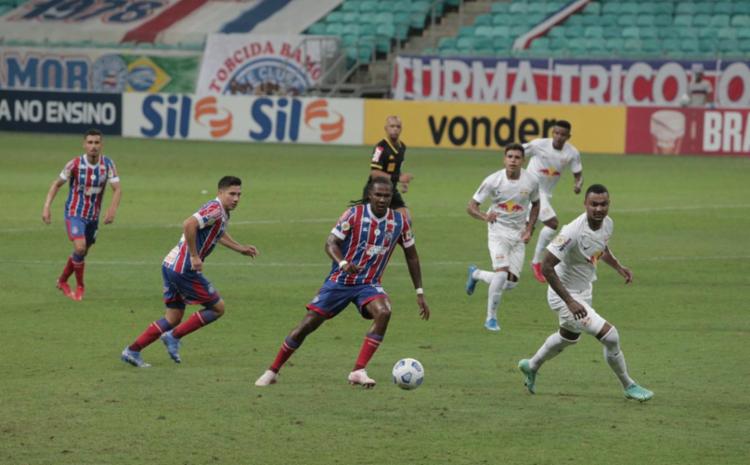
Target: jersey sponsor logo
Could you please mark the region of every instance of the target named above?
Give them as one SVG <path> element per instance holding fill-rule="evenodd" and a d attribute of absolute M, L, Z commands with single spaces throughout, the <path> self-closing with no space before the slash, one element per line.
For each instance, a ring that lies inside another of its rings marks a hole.
<path fill-rule="evenodd" d="M 379 146 L 376 146 L 371 160 L 377 162 L 380 156 L 383 152 L 384 151 L 383 147 Z"/>
<path fill-rule="evenodd" d="M 553 240 L 552 245 L 562 252 L 572 241 L 572 239 L 566 237 L 561 235 L 559 235 Z"/>
<path fill-rule="evenodd" d="M 497 204 L 497 208 L 510 213 L 513 212 L 519 212 L 524 210 L 523 206 L 519 204 L 512 201 L 507 201 L 509 202 L 502 202 Z"/>
<path fill-rule="evenodd" d="M 549 177 L 557 177 L 561 176 L 561 173 L 553 168 L 542 168 L 538 171 L 543 175 Z"/>

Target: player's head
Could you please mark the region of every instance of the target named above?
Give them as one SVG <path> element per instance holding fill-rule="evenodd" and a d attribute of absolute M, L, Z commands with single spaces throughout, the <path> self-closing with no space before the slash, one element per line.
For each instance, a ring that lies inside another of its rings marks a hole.
<path fill-rule="evenodd" d="M 97 129 L 90 129 L 83 135 L 84 141 L 83 146 L 87 155 L 96 158 L 101 154 L 102 150 L 102 132 Z"/>
<path fill-rule="evenodd" d="M 552 131 L 553 147 L 557 150 L 561 150 L 566 142 L 570 139 L 571 136 L 572 126 L 570 122 L 565 120 L 556 120 L 554 126 L 552 127 Z"/>
<path fill-rule="evenodd" d="M 392 196 L 393 185 L 391 180 L 386 177 L 375 177 L 370 179 L 367 186 L 368 198 L 368 203 L 370 204 L 373 211 L 379 218 L 385 215 L 390 204 Z"/>
<path fill-rule="evenodd" d="M 607 216 L 610 203 L 609 193 L 606 187 L 601 184 L 592 184 L 586 191 L 584 198 L 584 203 L 589 223 L 600 224 L 604 219 Z"/>
<path fill-rule="evenodd" d="M 241 196 L 241 188 L 242 182 L 240 178 L 233 176 L 223 176 L 218 183 L 218 192 L 217 196 L 225 210 L 233 210 L 237 205 Z"/>
<path fill-rule="evenodd" d="M 525 158 L 525 153 L 523 145 L 517 143 L 513 143 L 505 146 L 504 165 L 506 171 L 515 176 L 520 172 Z"/>
<path fill-rule="evenodd" d="M 402 125 L 401 121 L 399 117 L 394 115 L 386 117 L 385 127 L 385 131 L 387 135 L 391 140 L 396 141 L 399 139 L 402 129 Z"/>

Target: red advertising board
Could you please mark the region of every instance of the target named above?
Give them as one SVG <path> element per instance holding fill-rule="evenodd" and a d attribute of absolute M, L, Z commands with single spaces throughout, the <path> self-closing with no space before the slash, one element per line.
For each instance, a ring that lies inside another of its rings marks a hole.
<path fill-rule="evenodd" d="M 626 136 L 626 154 L 666 154 L 737 155 L 750 156 L 750 109 L 716 109 L 659 107 L 629 107 L 627 111 Z"/>

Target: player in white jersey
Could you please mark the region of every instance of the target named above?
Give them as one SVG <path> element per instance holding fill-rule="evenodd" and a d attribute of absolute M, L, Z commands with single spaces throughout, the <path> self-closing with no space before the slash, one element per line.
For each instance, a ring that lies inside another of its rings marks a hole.
<path fill-rule="evenodd" d="M 487 177 L 482 183 L 467 205 L 467 213 L 474 218 L 488 223 L 488 246 L 494 271 L 479 270 L 474 264 L 469 266 L 466 287 L 467 294 L 473 294 L 477 281 L 481 280 L 489 284 L 486 321 L 485 328 L 491 331 L 499 331 L 500 327 L 497 320 L 497 312 L 504 290 L 510 290 L 517 285 L 524 259 L 525 245 L 531 237 L 539 210 L 539 185 L 537 179 L 522 168 L 524 157 L 523 145 L 511 144 L 505 148 L 504 164 L 505 168 Z M 492 203 L 485 214 L 479 210 L 479 206 L 488 198 Z"/>
<path fill-rule="evenodd" d="M 552 130 L 552 137 L 534 140 L 524 145 L 529 161 L 526 169 L 532 174 L 538 177 L 540 186 L 540 210 L 539 219 L 544 225 L 539 234 L 531 264 L 535 279 L 544 284 L 545 279 L 541 271 L 541 262 L 544 256 L 545 249 L 554 236 L 558 227 L 558 218 L 550 202 L 552 193 L 564 170 L 569 166 L 574 176 L 574 193 L 579 194 L 583 183 L 582 166 L 578 150 L 567 142 L 571 136 L 571 124 L 564 120 L 557 120 Z"/>
<path fill-rule="evenodd" d="M 559 331 L 550 335 L 532 358 L 521 360 L 518 366 L 525 376 L 525 385 L 530 393 L 534 395 L 536 374 L 543 363 L 559 354 L 567 347 L 576 343 L 583 331 L 597 338 L 603 346 L 605 360 L 622 384 L 626 398 L 647 401 L 653 397 L 653 392 L 640 386 L 629 376 L 617 329 L 598 314 L 592 306 L 592 284 L 596 279 L 596 265 L 600 259 L 616 270 L 625 280 L 626 284 L 632 283 L 633 273 L 618 261 L 607 245 L 613 231 L 613 221 L 608 217 L 609 193 L 604 185 L 594 184 L 587 189 L 584 199 L 586 212 L 564 227 L 553 243 L 549 245 L 543 264 L 543 272 L 549 284 L 547 296 L 550 309 L 558 315 Z"/>

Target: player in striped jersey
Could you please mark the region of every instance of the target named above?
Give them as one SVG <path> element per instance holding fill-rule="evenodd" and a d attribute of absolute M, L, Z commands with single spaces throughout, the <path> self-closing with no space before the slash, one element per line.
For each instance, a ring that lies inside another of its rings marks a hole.
<path fill-rule="evenodd" d="M 114 220 L 121 197 L 120 181 L 114 162 L 102 154 L 102 132 L 91 128 L 84 136 L 84 154 L 69 161 L 60 174 L 51 184 L 43 208 L 42 219 L 47 224 L 51 223 L 51 205 L 59 189 L 67 182 L 70 187 L 65 207 L 65 222 L 68 235 L 74 246 L 74 249 L 57 281 L 57 287 L 68 297 L 74 300 L 82 300 L 84 293 L 84 260 L 91 246 L 95 243 L 101 207 L 105 189 L 108 182 L 113 191 L 113 197 L 104 219 L 104 224 L 111 224 Z M 73 292 L 67 282 L 74 272 L 77 284 L 76 291 Z"/>
<path fill-rule="evenodd" d="M 225 176 L 219 181 L 217 197 L 207 203 L 183 222 L 183 234 L 178 243 L 166 256 L 162 265 L 162 273 L 164 289 L 165 316 L 149 325 L 145 331 L 130 345 L 124 349 L 121 355 L 122 360 L 136 367 L 150 367 L 142 359 L 140 351 L 160 337 L 166 346 L 168 353 L 175 363 L 182 363 L 179 351 L 180 339 L 221 317 L 225 311 L 224 302 L 218 292 L 202 274 L 203 262 L 218 243 L 245 256 L 254 257 L 259 253 L 255 246 L 238 244 L 226 231 L 230 211 L 235 209 L 241 197 L 241 179 L 231 176 Z M 199 304 L 204 308 L 192 314 L 188 320 L 181 323 L 186 304 Z"/>
<path fill-rule="evenodd" d="M 328 237 L 325 249 L 332 262 L 331 271 L 318 293 L 306 307 L 308 311 L 298 326 L 289 333 L 272 364 L 256 382 L 256 386 L 265 386 L 276 383 L 281 367 L 310 334 L 328 319 L 336 316 L 351 303 L 355 304 L 363 318 L 373 320 L 348 379 L 349 383 L 367 388 L 373 387 L 376 383 L 365 370 L 367 364 L 381 343 L 386 332 L 391 313 L 391 307 L 387 294 L 381 285 L 381 278 L 390 257 L 397 244 L 403 248 L 412 282 L 416 290 L 418 306 L 422 320 L 429 319 L 430 311 L 423 294 L 419 259 L 409 223 L 402 214 L 389 208 L 392 195 L 392 183 L 387 177 L 375 177 L 368 182 L 369 202 L 350 207 L 340 218 Z"/>

